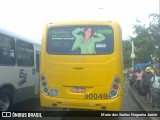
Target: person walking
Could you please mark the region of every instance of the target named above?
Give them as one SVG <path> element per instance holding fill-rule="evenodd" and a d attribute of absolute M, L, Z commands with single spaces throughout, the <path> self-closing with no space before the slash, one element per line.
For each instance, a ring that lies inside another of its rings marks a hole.
<path fill-rule="evenodd" d="M 129 71 L 129 75 L 128 76 L 130 77 L 128 77 L 130 85 L 130 87 L 133 87 L 133 80 L 134 74 L 134 70 L 131 68 Z"/>
<path fill-rule="evenodd" d="M 143 72 L 142 73 L 141 69 L 138 69 L 136 73 L 135 74 L 136 84 L 137 86 L 136 87 L 138 91 L 138 95 L 139 93 L 141 96 L 142 84 Z"/>
<path fill-rule="evenodd" d="M 152 84 L 151 83 L 151 79 L 153 76 L 152 71 L 151 73 L 151 68 L 150 67 L 146 67 L 145 71 L 143 75 L 143 82 L 145 94 L 145 103 L 147 103 L 147 97 L 148 95 L 148 99 L 149 103 L 152 103 L 151 98 L 151 90 Z"/>
<path fill-rule="evenodd" d="M 160 65 L 156 65 L 158 66 L 155 66 L 155 74 L 152 78 L 151 80 L 152 82 L 152 108 L 155 108 L 156 103 L 158 108 L 159 106 L 160 108 Z"/>

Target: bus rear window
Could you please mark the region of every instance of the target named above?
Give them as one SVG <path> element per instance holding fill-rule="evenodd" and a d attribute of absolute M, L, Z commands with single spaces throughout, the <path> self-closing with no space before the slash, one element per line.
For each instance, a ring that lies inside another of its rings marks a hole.
<path fill-rule="evenodd" d="M 98 54 L 96 55 L 103 54 L 111 54 L 113 51 L 113 31 L 111 27 L 109 26 L 88 26 L 84 25 L 86 26 L 67 26 L 53 27 L 48 30 L 47 41 L 47 52 L 50 54 L 67 55 L 71 55 L 90 54 Z"/>

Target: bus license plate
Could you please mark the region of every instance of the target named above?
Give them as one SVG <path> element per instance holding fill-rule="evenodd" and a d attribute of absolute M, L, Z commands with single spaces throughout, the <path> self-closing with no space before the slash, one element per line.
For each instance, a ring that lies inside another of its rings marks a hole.
<path fill-rule="evenodd" d="M 73 87 L 72 90 L 73 93 L 85 93 L 86 89 L 85 88 L 81 88 Z"/>

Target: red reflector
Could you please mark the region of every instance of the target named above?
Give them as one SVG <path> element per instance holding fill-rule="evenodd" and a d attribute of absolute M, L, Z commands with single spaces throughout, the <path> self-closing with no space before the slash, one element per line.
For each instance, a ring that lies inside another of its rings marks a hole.
<path fill-rule="evenodd" d="M 118 89 L 118 87 L 115 83 L 113 86 L 114 89 Z"/>

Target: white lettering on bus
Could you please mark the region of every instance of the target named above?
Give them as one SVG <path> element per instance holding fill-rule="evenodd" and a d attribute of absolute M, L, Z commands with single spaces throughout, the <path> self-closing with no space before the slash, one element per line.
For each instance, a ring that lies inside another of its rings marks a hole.
<path fill-rule="evenodd" d="M 106 44 L 104 43 L 102 44 L 96 44 L 96 48 L 106 48 Z"/>

